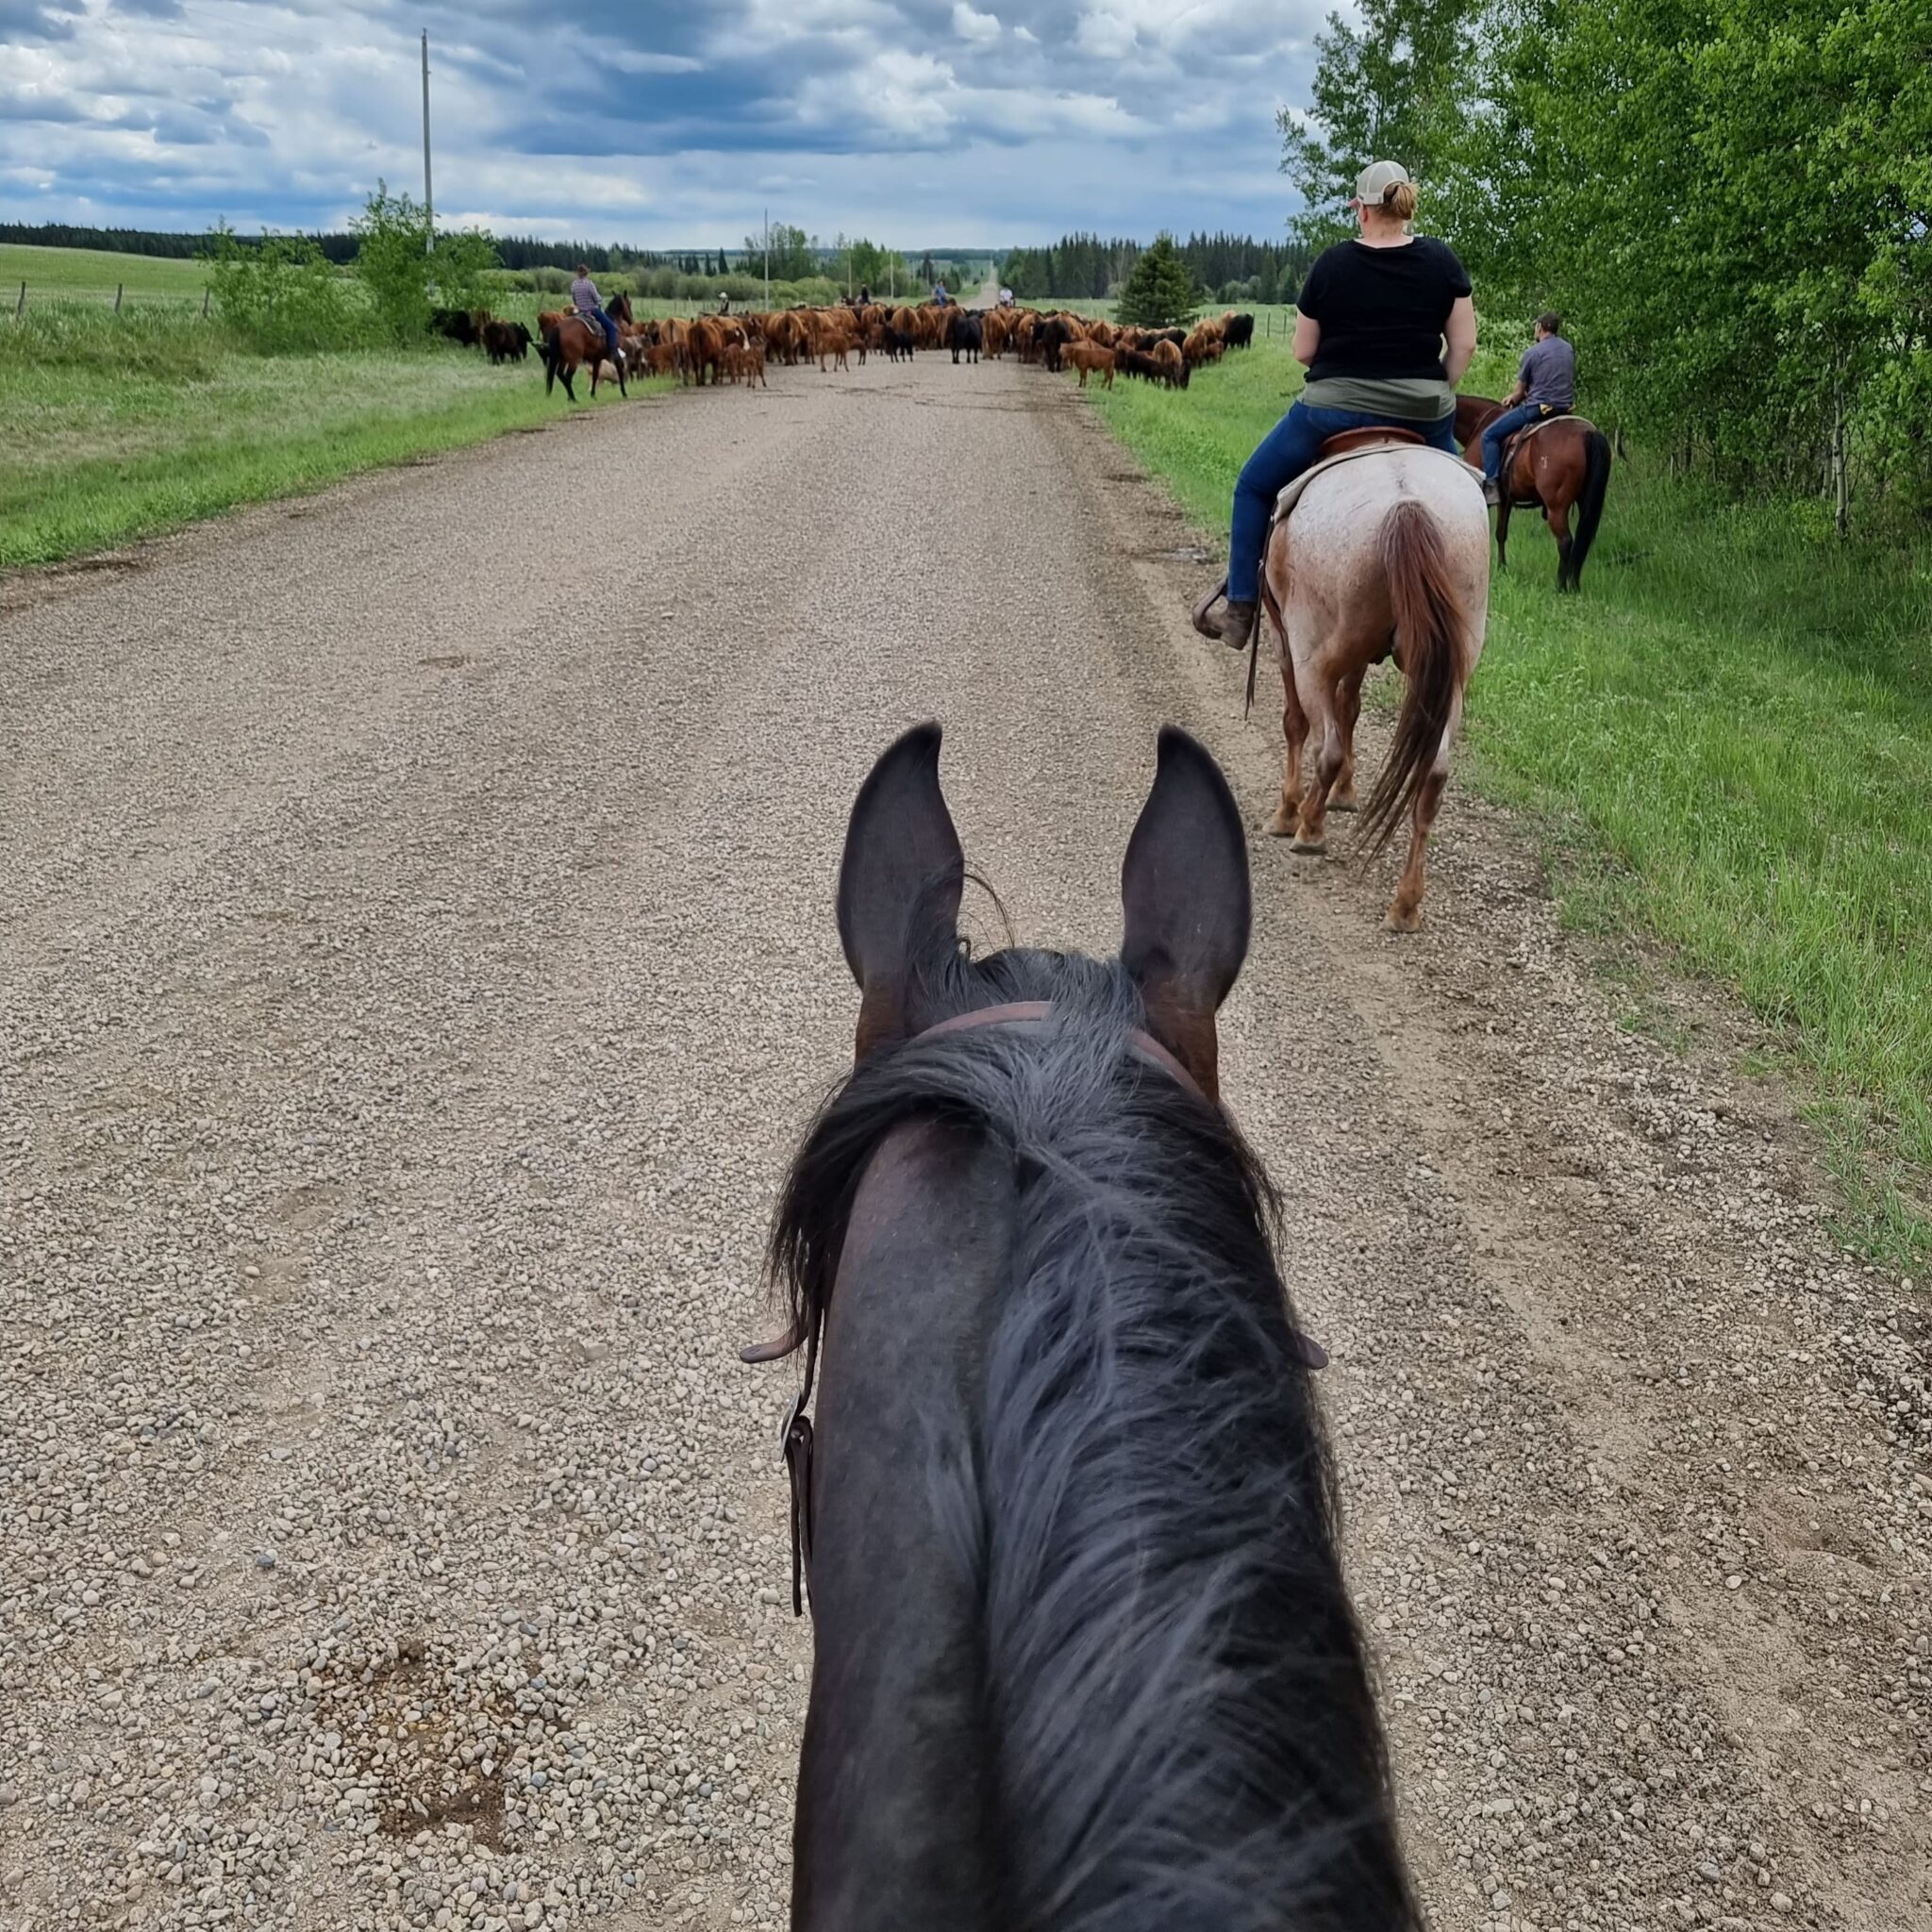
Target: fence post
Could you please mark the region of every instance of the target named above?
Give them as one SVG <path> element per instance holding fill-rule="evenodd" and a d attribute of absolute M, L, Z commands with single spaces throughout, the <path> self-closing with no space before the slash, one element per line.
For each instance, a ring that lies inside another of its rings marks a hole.
<path fill-rule="evenodd" d="M 122 303 L 125 285 L 117 282 L 117 288 L 113 312 L 117 314 L 121 312 Z"/>
<path fill-rule="evenodd" d="M 202 316 L 205 320 L 208 316 L 211 290 L 205 285 Z"/>
<path fill-rule="evenodd" d="M 19 296 L 16 307 L 16 321 L 20 320 L 23 316 L 26 301 L 27 284 L 24 277 L 20 287 Z"/>

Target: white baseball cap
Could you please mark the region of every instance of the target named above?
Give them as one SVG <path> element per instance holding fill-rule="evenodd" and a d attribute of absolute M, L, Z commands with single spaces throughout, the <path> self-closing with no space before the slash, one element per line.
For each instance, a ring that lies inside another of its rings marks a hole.
<path fill-rule="evenodd" d="M 1352 207 L 1380 207 L 1389 189 L 1396 184 L 1409 183 L 1410 178 L 1401 164 L 1391 160 L 1376 160 L 1360 172 L 1357 178 L 1355 197 L 1348 205 Z"/>

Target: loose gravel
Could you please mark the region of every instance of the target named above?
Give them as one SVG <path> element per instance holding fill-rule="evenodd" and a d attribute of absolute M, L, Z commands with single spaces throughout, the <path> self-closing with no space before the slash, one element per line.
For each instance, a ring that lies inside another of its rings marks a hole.
<path fill-rule="evenodd" d="M 943 716 L 955 814 L 1022 934 L 1104 950 L 1117 939 L 1116 868 L 1165 717 L 1203 733 L 1261 824 L 1278 778 L 1272 724 L 1240 724 L 1240 667 L 1186 628 L 1187 533 L 1069 393 L 1038 372 L 925 358 L 587 412 L 555 429 L 204 529 L 96 567 L 0 583 L 7 700 L 0 735 L 0 1922 L 11 1926 L 708 1927 L 781 1924 L 808 1635 L 791 1617 L 776 1424 L 794 1372 L 741 1368 L 771 1195 L 797 1130 L 848 1052 L 853 1008 L 828 912 L 843 812 L 877 747 L 916 717 Z M 1437 1925 L 1468 1930 L 1932 1926 L 1932 1324 L 1923 1291 L 1854 1266 L 1831 1243 L 1813 1152 L 1775 1090 L 1740 1078 L 1738 1022 L 1714 997 L 1662 991 L 1674 1045 L 1631 1028 L 1507 824 L 1451 790 L 1421 937 L 1382 934 L 1383 874 L 1256 839 L 1257 941 L 1223 1036 L 1228 1097 L 1290 1196 L 1285 1258 L 1308 1324 L 1336 1357 L 1324 1380 L 1348 1492 L 1352 1577 L 1378 1651 L 1412 1854 Z"/>

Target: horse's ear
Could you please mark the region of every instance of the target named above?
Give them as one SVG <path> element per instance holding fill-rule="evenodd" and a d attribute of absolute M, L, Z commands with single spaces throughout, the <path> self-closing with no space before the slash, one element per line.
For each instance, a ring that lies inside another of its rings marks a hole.
<path fill-rule="evenodd" d="M 1236 802 L 1215 760 L 1194 739 L 1174 726 L 1165 726 L 1159 734 L 1157 776 L 1127 848 L 1121 874 L 1125 924 L 1121 959 L 1141 991 L 1151 1032 L 1178 1058 L 1210 1098 L 1218 1092 L 1216 1011 L 1236 980 L 1248 948 L 1251 925 L 1251 893 L 1245 837 Z"/>
<path fill-rule="evenodd" d="M 955 942 L 963 886 L 964 856 L 941 791 L 938 769 L 942 729 L 930 722 L 907 732 L 882 755 L 858 791 L 850 818 L 840 877 L 836 916 L 846 960 L 861 991 L 858 1057 L 913 1031 L 907 997 L 912 966 Z"/>

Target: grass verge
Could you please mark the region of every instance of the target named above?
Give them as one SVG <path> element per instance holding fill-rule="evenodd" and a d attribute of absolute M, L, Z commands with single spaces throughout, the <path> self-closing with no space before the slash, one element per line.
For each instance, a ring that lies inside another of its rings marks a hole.
<path fill-rule="evenodd" d="M 281 356 L 254 355 L 193 312 L 153 308 L 104 317 L 97 307 L 75 305 L 31 309 L 23 324 L 0 323 L 0 442 L 10 458 L 0 469 L 0 567 L 43 564 L 163 531 L 239 506 L 301 493 L 362 471 L 472 443 L 565 413 L 561 391 L 546 398 L 536 361 L 492 369 L 479 354 L 452 348 Z"/>
<path fill-rule="evenodd" d="M 1488 646 L 1472 692 L 1463 775 L 1484 793 L 1526 811 L 1541 828 L 1565 916 L 1606 936 L 1640 928 L 1662 937 L 1690 968 L 1733 987 L 1772 1032 L 1783 1068 L 1801 1076 L 1845 1199 L 1840 1230 L 1853 1248 L 1895 1266 L 1932 1257 L 1932 552 L 1926 541 L 1835 540 L 1814 505 L 1737 505 L 1636 458 L 1614 472 L 1602 532 L 1579 597 L 1554 594 L 1554 546 L 1538 519 L 1518 517 L 1509 571 L 1493 576 Z M 1299 373 L 1280 341 L 1263 341 L 1172 393 L 1133 382 L 1090 395 L 1113 430 L 1170 488 L 1191 520 L 1224 544 L 1233 475 L 1299 387 Z M 1508 369 L 1491 358 L 1469 386 L 1496 393 Z"/>

